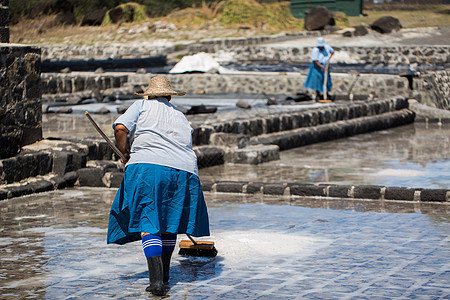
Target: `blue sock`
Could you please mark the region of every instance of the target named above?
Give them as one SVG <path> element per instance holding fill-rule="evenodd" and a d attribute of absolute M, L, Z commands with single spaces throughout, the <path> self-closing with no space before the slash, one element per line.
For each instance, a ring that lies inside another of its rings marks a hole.
<path fill-rule="evenodd" d="M 177 235 L 176 234 L 168 233 L 164 233 L 161 235 L 162 243 L 162 251 L 165 252 L 173 252 L 176 244 Z"/>
<path fill-rule="evenodd" d="M 156 256 L 161 256 L 162 254 L 162 244 L 161 237 L 157 236 L 158 235 L 147 234 L 142 237 L 142 244 L 145 256 L 148 258 Z"/>

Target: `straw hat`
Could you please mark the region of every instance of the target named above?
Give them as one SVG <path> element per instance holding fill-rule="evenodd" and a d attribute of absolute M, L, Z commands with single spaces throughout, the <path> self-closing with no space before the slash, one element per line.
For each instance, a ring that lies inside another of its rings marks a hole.
<path fill-rule="evenodd" d="M 171 87 L 169 80 L 165 77 L 161 76 L 156 76 L 151 78 L 149 84 L 148 88 L 143 92 L 145 93 L 135 93 L 135 95 L 140 96 L 152 96 L 156 97 L 163 96 L 167 96 L 171 95 L 182 96 L 186 94 L 186 92 L 182 91 L 181 92 L 173 90 Z"/>

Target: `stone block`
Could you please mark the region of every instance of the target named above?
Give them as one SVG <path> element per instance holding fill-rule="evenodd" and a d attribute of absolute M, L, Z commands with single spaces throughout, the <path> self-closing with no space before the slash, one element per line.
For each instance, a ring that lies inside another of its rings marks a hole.
<path fill-rule="evenodd" d="M 423 189 L 420 194 L 420 200 L 426 202 L 430 201 L 437 202 L 446 202 L 447 200 L 447 194 L 448 190 L 442 189 Z"/>
<path fill-rule="evenodd" d="M 210 166 L 219 165 L 223 164 L 224 162 L 225 151 L 221 148 L 217 147 L 205 146 L 198 146 L 200 147 L 195 147 L 194 150 L 197 156 L 197 160 L 198 168 L 202 168 Z"/>
<path fill-rule="evenodd" d="M 41 153 L 35 153 L 38 166 L 38 175 L 44 175 L 49 173 L 52 172 L 52 155 L 49 153 L 45 153 L 39 152 Z"/>
<path fill-rule="evenodd" d="M 281 183 L 264 183 L 263 186 L 263 194 L 270 195 L 283 195 L 285 190 L 287 186 L 286 186 Z"/>
<path fill-rule="evenodd" d="M 264 184 L 262 183 L 249 183 L 246 188 L 246 193 L 249 194 L 255 194 L 262 193 L 261 186 L 262 188 Z"/>
<path fill-rule="evenodd" d="M 8 191 L 3 189 L 0 189 L 0 200 L 4 200 L 8 198 Z"/>
<path fill-rule="evenodd" d="M 123 172 L 119 172 L 115 171 L 117 172 L 107 172 L 103 177 L 103 182 L 106 187 L 112 188 L 116 188 L 120 187 L 121 184 L 124 176 L 124 173 Z"/>
<path fill-rule="evenodd" d="M 241 164 L 258 164 L 270 161 L 279 159 L 279 147 L 275 145 L 252 145 L 246 147 L 242 149 L 234 148 L 230 149 L 225 156 L 228 162 L 236 163 Z"/>
<path fill-rule="evenodd" d="M 21 154 L 16 157 L 18 164 L 19 168 L 16 169 L 17 175 L 17 181 L 19 181 L 23 179 L 31 177 L 35 177 L 38 173 L 38 166 L 39 166 L 35 156 L 34 156 L 30 154 L 23 155 Z"/>
<path fill-rule="evenodd" d="M 213 186 L 215 183 L 214 181 L 204 180 L 201 181 L 201 186 L 203 191 L 208 192 L 212 191 Z"/>
<path fill-rule="evenodd" d="M 19 152 L 20 148 L 20 141 L 22 134 L 22 130 L 16 126 L 0 126 L 1 133 L 0 138 L 0 158 L 7 158 L 15 156 Z"/>
<path fill-rule="evenodd" d="M 18 186 L 6 187 L 6 190 L 8 190 L 8 198 L 12 198 L 19 197 L 27 195 L 34 193 L 33 192 L 31 185 L 20 185 L 22 186 Z"/>
<path fill-rule="evenodd" d="M 52 182 L 45 180 L 41 180 L 34 182 L 30 183 L 30 186 L 34 194 L 35 193 L 39 193 L 53 190 L 54 188 Z"/>
<path fill-rule="evenodd" d="M 360 186 L 356 186 L 354 190 L 354 198 L 367 199 L 381 199 L 381 190 L 382 186 L 362 185 Z"/>
<path fill-rule="evenodd" d="M 353 186 L 347 185 L 343 185 L 341 186 L 330 186 L 328 189 L 329 195 L 330 197 L 343 198 L 350 198 L 349 193 L 352 187 Z"/>
<path fill-rule="evenodd" d="M 385 195 L 384 198 L 388 200 L 402 200 L 413 201 L 414 199 L 415 190 L 411 188 L 405 187 L 387 187 L 385 191 Z"/>
<path fill-rule="evenodd" d="M 2 183 L 5 184 L 14 183 L 12 182 L 18 181 L 17 169 L 18 161 L 17 163 L 17 158 L 13 157 L 11 158 L 2 160 L 3 168 L 3 174 L 2 179 L 3 179 Z"/>
<path fill-rule="evenodd" d="M 77 170 L 79 184 L 80 186 L 101 187 L 106 187 L 102 179 L 103 179 L 104 171 L 100 168 L 84 168 Z"/>
<path fill-rule="evenodd" d="M 73 157 L 73 153 L 69 152 L 59 151 L 55 151 L 54 153 L 53 151 L 53 156 L 52 160 L 53 164 L 52 168 L 52 172 L 59 175 L 64 175 L 64 174 L 73 170 L 72 161 Z"/>
<path fill-rule="evenodd" d="M 75 184 L 78 178 L 78 173 L 76 171 L 72 171 L 64 174 L 63 178 L 66 183 L 66 186 L 71 187 L 73 187 Z"/>
<path fill-rule="evenodd" d="M 247 183 L 243 182 L 227 182 L 223 181 L 225 182 L 217 182 L 216 188 L 216 192 L 231 193 L 242 193 L 242 190 L 243 186 Z"/>
<path fill-rule="evenodd" d="M 53 185 L 55 190 L 56 189 L 63 189 L 67 187 L 67 183 L 63 177 L 64 176 L 54 176 L 49 179 L 49 180 Z"/>
<path fill-rule="evenodd" d="M 289 185 L 291 195 L 306 196 L 317 196 L 321 197 L 326 196 L 325 191 L 325 187 L 323 186 L 310 185 L 308 184 L 303 185 L 297 184 L 292 184 L 294 185 Z"/>

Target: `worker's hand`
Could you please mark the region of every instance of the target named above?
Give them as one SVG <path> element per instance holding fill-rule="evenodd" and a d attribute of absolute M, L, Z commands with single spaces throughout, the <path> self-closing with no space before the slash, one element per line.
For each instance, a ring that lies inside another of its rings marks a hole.
<path fill-rule="evenodd" d="M 130 158 L 130 157 L 129 153 L 123 153 L 126 159 L 126 161 L 125 161 L 121 158 L 120 157 L 120 162 L 124 164 L 126 164 Z"/>

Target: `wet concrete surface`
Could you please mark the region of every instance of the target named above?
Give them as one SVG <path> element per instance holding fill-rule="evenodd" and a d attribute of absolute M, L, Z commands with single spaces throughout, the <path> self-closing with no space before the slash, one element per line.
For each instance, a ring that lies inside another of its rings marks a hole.
<path fill-rule="evenodd" d="M 168 298 L 177 299 L 449 299 L 450 264 L 448 258 L 450 254 L 448 204 L 374 201 L 322 200 L 318 199 L 206 194 L 210 214 L 212 235 L 210 239 L 214 241 L 219 252 L 217 258 L 192 258 L 173 255 Z M 0 270 L 0 299 L 140 299 L 155 298 L 144 292 L 149 280 L 144 256 L 139 241 L 123 246 L 106 244 L 106 230 L 109 209 L 116 189 L 80 188 L 33 195 L 0 202 Z"/>
<path fill-rule="evenodd" d="M 358 135 L 343 139 L 314 144 L 280 152 L 280 160 L 273 161 L 257 165 L 224 164 L 199 170 L 199 175 L 202 180 L 225 181 L 285 182 L 308 183 L 317 184 L 321 183 L 359 185 L 374 185 L 422 188 L 441 188 L 445 189 L 450 187 L 450 125 L 416 123 L 381 131 Z"/>

